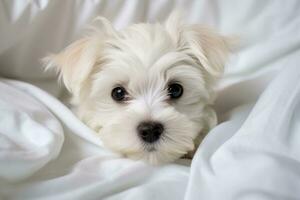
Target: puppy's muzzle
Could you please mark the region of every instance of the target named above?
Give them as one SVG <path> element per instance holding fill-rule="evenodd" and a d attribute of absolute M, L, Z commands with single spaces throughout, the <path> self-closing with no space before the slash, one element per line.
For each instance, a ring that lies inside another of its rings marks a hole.
<path fill-rule="evenodd" d="M 138 125 L 137 130 L 140 137 L 144 142 L 149 143 L 153 143 L 159 139 L 164 130 L 164 126 L 161 123 L 157 122 L 149 121 L 145 121 L 147 122 L 142 122 Z"/>

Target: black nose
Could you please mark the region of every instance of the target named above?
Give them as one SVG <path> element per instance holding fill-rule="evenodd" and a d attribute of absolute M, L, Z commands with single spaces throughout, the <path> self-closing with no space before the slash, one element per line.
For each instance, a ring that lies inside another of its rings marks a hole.
<path fill-rule="evenodd" d="M 157 122 L 147 121 L 148 122 L 143 122 L 139 124 L 137 128 L 140 138 L 144 141 L 148 143 L 152 143 L 158 140 L 161 134 L 163 133 L 164 129 L 163 125 L 162 124 Z"/>

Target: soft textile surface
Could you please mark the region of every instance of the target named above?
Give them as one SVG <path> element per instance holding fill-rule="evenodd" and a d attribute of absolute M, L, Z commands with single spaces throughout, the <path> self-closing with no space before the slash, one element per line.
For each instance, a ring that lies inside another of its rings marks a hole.
<path fill-rule="evenodd" d="M 39 61 L 47 52 L 57 51 L 80 35 L 84 27 L 91 19 L 100 14 L 110 18 L 118 28 L 123 27 L 129 23 L 147 19 L 164 19 L 175 5 L 186 11 L 188 22 L 203 22 L 211 25 L 228 34 L 233 33 L 241 35 L 242 40 L 240 48 L 227 67 L 224 79 L 220 83 L 219 96 L 216 103 L 220 124 L 211 131 L 202 143 L 190 165 L 188 160 L 180 160 L 175 163 L 156 167 L 150 166 L 140 161 L 134 161 L 123 158 L 103 148 L 96 134 L 79 121 L 65 105 L 44 91 L 30 84 L 6 79 L 0 79 L 0 199 L 140 199 L 160 199 L 251 200 L 271 200 L 300 199 L 300 42 L 300 1 L 220 1 L 84 1 L 4 1 L 0 1 L 0 72 L 2 76 L 30 82 L 57 96 L 61 91 L 55 83 L 55 74 L 43 73 Z"/>

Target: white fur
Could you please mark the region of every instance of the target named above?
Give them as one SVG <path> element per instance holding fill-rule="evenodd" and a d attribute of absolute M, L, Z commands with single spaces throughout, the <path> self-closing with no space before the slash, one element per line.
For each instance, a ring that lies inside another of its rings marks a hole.
<path fill-rule="evenodd" d="M 199 144 L 205 132 L 216 124 L 216 117 L 211 105 L 214 99 L 214 85 L 223 72 L 223 67 L 229 52 L 229 45 L 225 38 L 208 28 L 198 25 L 185 25 L 181 23 L 177 14 L 172 14 L 164 24 L 136 24 L 117 32 L 105 18 L 98 18 L 103 26 L 88 36 L 72 44 L 59 54 L 50 56 L 46 59 L 48 67 L 56 66 L 65 85 L 73 93 L 73 102 L 77 109 L 77 114 L 85 123 L 98 132 L 105 146 L 126 156 L 135 159 L 142 159 L 154 164 L 172 161 L 194 150 Z M 165 130 L 160 140 L 152 145 L 146 144 L 139 139 L 136 129 L 139 123 L 145 120 L 151 120 L 158 121 L 164 124 Z M 183 95 L 179 100 L 169 101 L 167 93 L 167 86 L 172 80 L 181 83 L 184 89 Z M 122 85 L 128 91 L 130 100 L 126 103 L 117 103 L 111 97 L 111 90 L 118 85 Z"/>

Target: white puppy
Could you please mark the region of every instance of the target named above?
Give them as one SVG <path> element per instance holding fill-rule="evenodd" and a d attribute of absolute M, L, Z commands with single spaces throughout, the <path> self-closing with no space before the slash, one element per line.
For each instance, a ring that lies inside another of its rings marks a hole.
<path fill-rule="evenodd" d="M 115 30 L 105 18 L 99 18 L 103 27 L 88 36 L 73 43 L 62 52 L 57 55 L 48 56 L 46 60 L 49 67 L 55 66 L 58 70 L 64 83 L 73 96 L 73 103 L 77 110 L 77 114 L 88 126 L 97 131 L 105 146 L 130 158 L 145 160 L 153 164 L 169 162 L 194 151 L 199 144 L 206 132 L 216 124 L 216 116 L 214 111 L 211 107 L 214 99 L 214 85 L 223 72 L 223 66 L 228 56 L 229 50 L 229 44 L 225 37 L 206 27 L 198 25 L 183 25 L 177 14 L 172 14 L 164 24 L 150 24 L 144 23 L 132 25 L 120 31 Z"/>

